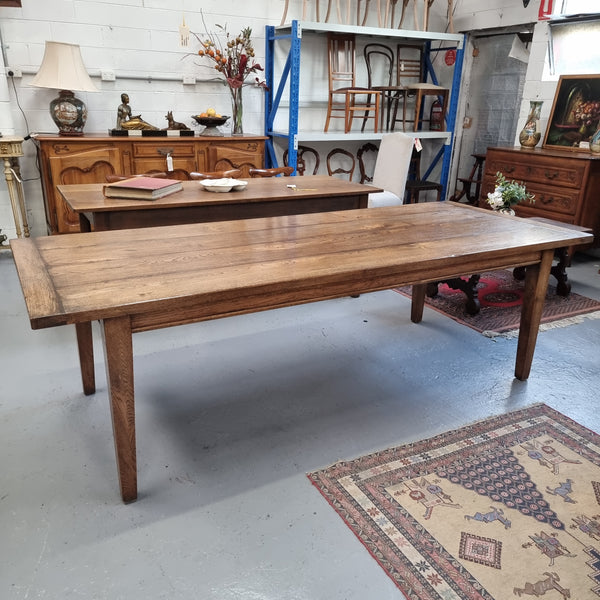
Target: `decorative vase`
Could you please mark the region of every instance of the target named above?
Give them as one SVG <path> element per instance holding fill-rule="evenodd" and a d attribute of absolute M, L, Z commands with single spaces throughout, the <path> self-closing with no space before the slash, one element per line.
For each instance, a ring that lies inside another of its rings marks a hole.
<path fill-rule="evenodd" d="M 230 87 L 232 99 L 232 118 L 231 116 L 232 135 L 243 135 L 243 99 L 242 92 L 243 86 L 237 87 Z"/>
<path fill-rule="evenodd" d="M 509 207 L 506 207 L 504 208 L 497 209 L 497 212 L 508 215 L 513 216 L 515 216 L 516 215 L 515 210 Z"/>
<path fill-rule="evenodd" d="M 595 133 L 590 137 L 589 146 L 590 152 L 593 154 L 600 155 L 600 124 Z"/>
<path fill-rule="evenodd" d="M 540 115 L 543 102 L 541 101 L 530 101 L 530 111 L 524 127 L 519 135 L 519 141 L 522 147 L 527 149 L 534 148 L 540 140 L 541 136 L 540 125 Z"/>

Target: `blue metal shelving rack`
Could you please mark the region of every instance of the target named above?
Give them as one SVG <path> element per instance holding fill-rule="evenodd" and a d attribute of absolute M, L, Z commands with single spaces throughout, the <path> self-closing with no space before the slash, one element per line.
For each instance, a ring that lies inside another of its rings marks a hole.
<path fill-rule="evenodd" d="M 429 32 L 398 30 L 308 22 L 302 22 L 294 20 L 289 25 L 279 26 L 266 26 L 266 49 L 265 76 L 268 87 L 265 103 L 265 135 L 267 136 L 265 161 L 267 166 L 278 166 L 274 143 L 276 139 L 287 140 L 288 164 L 295 165 L 297 160 L 297 149 L 299 141 L 328 141 L 357 139 L 374 140 L 380 139 L 385 132 L 378 134 L 322 134 L 302 134 L 299 130 L 299 100 L 302 36 L 303 30 L 314 32 L 348 32 L 361 35 L 424 41 L 426 45 L 426 66 L 429 77 L 433 83 L 438 83 L 430 58 L 431 53 L 452 50 L 456 52 L 451 93 L 446 119 L 446 132 L 431 132 L 423 131 L 415 132 L 414 136 L 423 139 L 443 139 L 444 143 L 424 173 L 422 178 L 427 178 L 438 163 L 442 160 L 440 181 L 443 187 L 441 198 L 445 199 L 451 164 L 457 111 L 464 54 L 465 35 Z M 276 131 L 274 127 L 275 118 L 280 107 L 281 98 L 289 85 L 289 111 L 287 131 Z M 275 72 L 275 54 L 276 44 L 289 44 L 285 64 L 277 80 Z M 431 49 L 431 41 L 441 41 L 441 46 Z"/>

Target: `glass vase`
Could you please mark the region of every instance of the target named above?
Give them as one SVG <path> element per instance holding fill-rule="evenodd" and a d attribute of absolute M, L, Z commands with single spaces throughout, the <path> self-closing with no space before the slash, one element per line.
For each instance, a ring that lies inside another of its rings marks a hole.
<path fill-rule="evenodd" d="M 243 103 L 242 86 L 238 87 L 230 87 L 230 90 L 232 98 L 232 115 L 231 119 L 232 135 L 243 135 Z"/>
<path fill-rule="evenodd" d="M 524 127 L 519 135 L 519 141 L 522 148 L 533 148 L 537 145 L 541 138 L 540 121 L 541 108 L 543 103 L 542 101 L 530 101 L 530 111 Z"/>

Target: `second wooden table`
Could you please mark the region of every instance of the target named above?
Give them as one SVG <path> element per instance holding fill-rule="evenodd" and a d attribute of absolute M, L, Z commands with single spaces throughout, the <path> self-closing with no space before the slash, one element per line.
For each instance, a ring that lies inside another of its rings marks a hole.
<path fill-rule="evenodd" d="M 88 232 L 92 229 L 96 231 L 231 220 L 271 216 L 279 216 L 361 208 L 367 207 L 369 193 L 380 192 L 381 188 L 355 183 L 324 175 L 299 177 L 250 178 L 244 191 L 217 193 L 205 191 L 198 181 L 183 182 L 183 191 L 152 201 L 129 199 L 105 198 L 102 192 L 102 184 L 87 184 L 58 186 L 58 190 L 71 209 L 79 214 L 81 231 Z"/>

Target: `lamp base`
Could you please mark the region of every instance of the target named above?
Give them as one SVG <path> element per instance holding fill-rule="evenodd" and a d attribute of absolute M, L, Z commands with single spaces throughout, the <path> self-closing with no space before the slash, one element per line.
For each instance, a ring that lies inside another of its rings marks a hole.
<path fill-rule="evenodd" d="M 75 97 L 72 91 L 66 90 L 60 90 L 58 98 L 54 99 L 50 104 L 50 113 L 55 123 L 59 129 L 59 135 L 72 136 L 83 136 L 83 128 L 87 119 L 87 107 L 83 101 Z"/>

